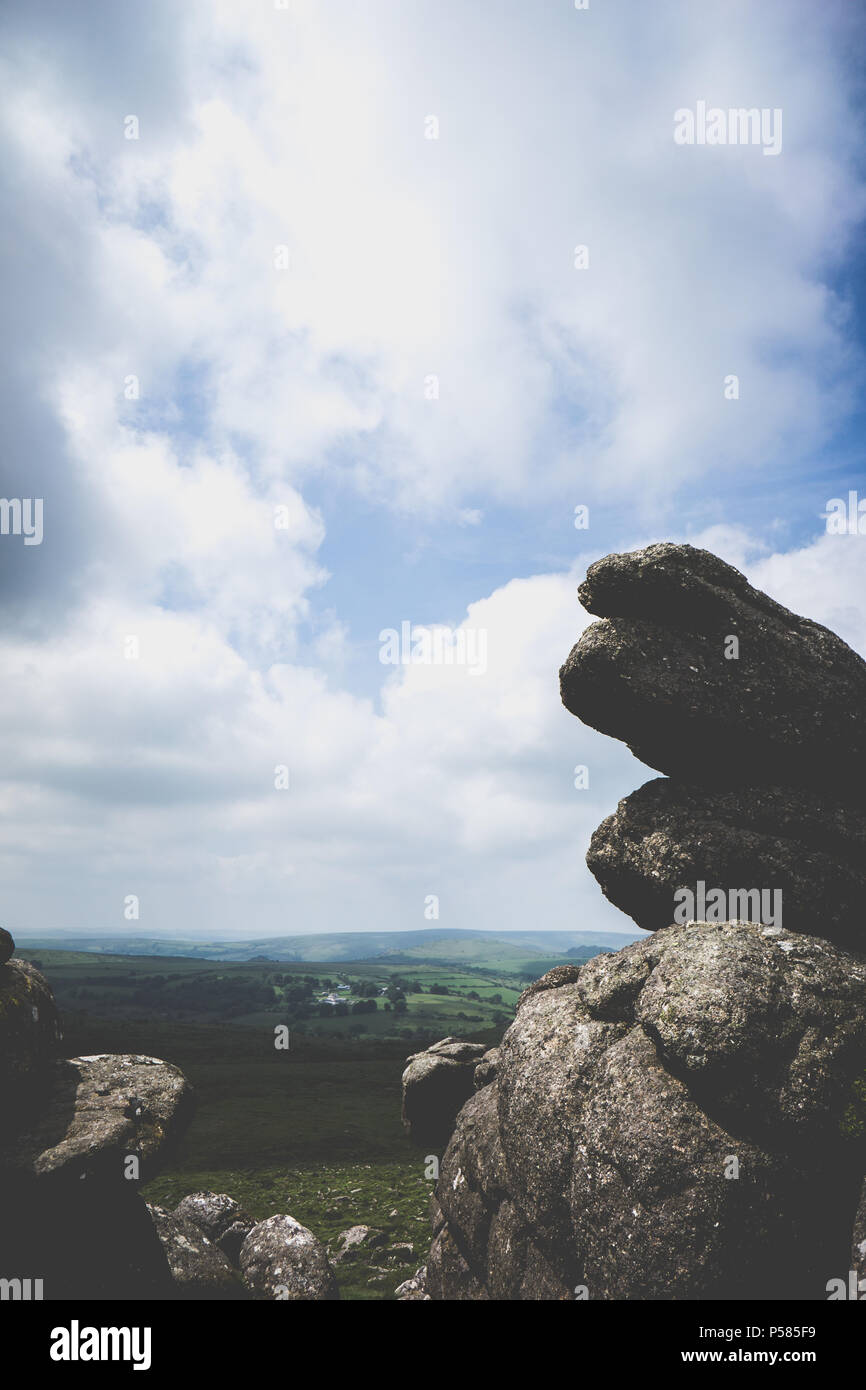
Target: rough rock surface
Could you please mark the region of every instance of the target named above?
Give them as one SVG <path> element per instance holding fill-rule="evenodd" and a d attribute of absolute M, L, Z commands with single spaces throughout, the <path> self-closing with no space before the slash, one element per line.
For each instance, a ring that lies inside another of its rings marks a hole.
<path fill-rule="evenodd" d="M 497 1065 L 499 1058 L 499 1048 L 492 1048 L 485 1052 L 474 1068 L 473 1087 L 477 1090 L 487 1085 L 495 1079 Z"/>
<path fill-rule="evenodd" d="M 553 978 L 526 992 L 501 1046 L 496 1080 L 466 1102 L 441 1166 L 426 1289 L 434 1299 L 569 1299 L 584 1294 L 596 1299 L 823 1298 L 827 1279 L 847 1261 L 864 1163 L 863 1128 L 849 1122 L 856 1079 L 866 1071 L 866 963 L 821 939 L 746 923 L 671 926 L 616 954 L 595 957 L 573 979 Z"/>
<path fill-rule="evenodd" d="M 207 1191 L 199 1191 L 187 1195 L 175 1206 L 173 1214 L 182 1220 L 190 1221 L 200 1229 L 211 1243 L 217 1245 L 233 1226 L 244 1227 L 244 1238 L 256 1223 L 230 1195 Z"/>
<path fill-rule="evenodd" d="M 339 1248 L 334 1258 L 337 1263 L 349 1253 L 359 1249 L 372 1249 L 379 1248 L 387 1244 L 387 1234 L 383 1230 L 359 1224 L 340 1232 L 338 1236 Z"/>
<path fill-rule="evenodd" d="M 647 930 L 656 930 L 672 923 L 675 891 L 703 880 L 707 888 L 734 886 L 781 891 L 785 928 L 824 936 L 847 948 L 856 950 L 863 940 L 866 917 L 866 811 L 846 807 L 824 796 L 796 788 L 756 787 L 720 792 L 657 778 L 623 799 L 593 834 L 586 860 L 607 898 Z M 758 920 L 760 914 L 753 906 L 731 915 Z"/>
<path fill-rule="evenodd" d="M 413 1276 L 396 1287 L 395 1296 L 397 1301 L 431 1301 L 429 1295 L 426 1291 L 426 1266 L 421 1266 Z"/>
<path fill-rule="evenodd" d="M 180 1299 L 200 1299 L 204 1300 L 241 1299 L 246 1295 L 237 1275 L 223 1252 L 207 1238 L 200 1226 L 181 1214 L 148 1204 L 147 1209 L 152 1220 L 169 1268 L 173 1297 Z"/>
<path fill-rule="evenodd" d="M 476 1065 L 484 1058 L 487 1049 L 483 1046 L 448 1037 L 409 1057 L 402 1079 L 403 1092 L 402 1121 L 413 1142 L 438 1148 L 445 1145 L 452 1131 L 457 1112 L 474 1090 Z"/>
<path fill-rule="evenodd" d="M 41 973 L 27 961 L 8 958 L 0 967 L 0 1105 L 8 1119 L 29 1103 L 32 1108 L 38 1100 L 42 1081 L 57 1050 L 60 1034 L 58 1015 L 52 991 Z M 15 947 L 9 937 L 10 951 Z"/>
<path fill-rule="evenodd" d="M 0 1279 L 41 1278 L 45 1300 L 121 1300 L 246 1297 L 243 1286 L 220 1250 L 187 1217 L 148 1207 L 139 1194 L 140 1182 L 152 1176 L 186 1123 L 192 1102 L 192 1089 L 178 1068 L 153 1057 L 134 1055 L 96 1055 L 63 1060 L 56 1057 L 60 1033 L 52 989 L 34 966 L 10 957 L 15 944 L 4 931 L 0 941 L 0 1075 L 0 1183 L 6 1196 L 0 1233 Z M 228 1216 L 225 1242 L 239 1225 L 249 1229 L 237 1204 L 216 1194 L 195 1194 L 214 1199 L 199 1215 Z"/>
<path fill-rule="evenodd" d="M 240 1264 L 245 1284 L 258 1298 L 285 1301 L 317 1301 L 336 1300 L 339 1296 L 335 1278 L 325 1248 L 312 1232 L 289 1215 L 274 1215 L 255 1226 L 245 1240 L 241 1249 Z"/>
<path fill-rule="evenodd" d="M 9 1137 L 0 1153 L 0 1167 L 46 1179 L 64 1172 L 75 1177 L 122 1178 L 126 1159 L 132 1154 L 138 1156 L 142 1181 L 153 1173 L 166 1148 L 186 1124 L 192 1101 L 191 1086 L 177 1067 L 148 1056 L 103 1054 L 53 1062 L 49 1087 L 37 1115 L 30 1117 L 25 1128 Z"/>
<path fill-rule="evenodd" d="M 568 709 L 587 724 L 626 742 L 639 759 L 670 776 L 719 788 L 761 784 L 810 786 L 862 804 L 866 785 L 866 663 L 837 636 L 821 625 L 792 613 L 750 585 L 741 573 L 709 552 L 668 542 L 628 554 L 609 555 L 592 566 L 578 592 L 584 607 L 604 620 L 588 627 L 560 672 L 562 699 Z M 727 637 L 739 638 L 738 659 L 725 658 Z"/>

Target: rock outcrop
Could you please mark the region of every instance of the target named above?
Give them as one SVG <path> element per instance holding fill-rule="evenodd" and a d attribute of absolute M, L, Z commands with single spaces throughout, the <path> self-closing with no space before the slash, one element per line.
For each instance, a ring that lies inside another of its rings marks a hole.
<path fill-rule="evenodd" d="M 457 1113 L 474 1090 L 477 1067 L 482 1064 L 487 1072 L 492 1060 L 485 1046 L 448 1037 L 409 1057 L 402 1079 L 403 1094 L 402 1111 L 403 1124 L 413 1142 L 436 1149 L 444 1147 L 452 1131 Z"/>
<path fill-rule="evenodd" d="M 866 1150 L 866 663 L 829 630 L 785 610 L 716 557 L 688 546 L 660 545 L 593 564 L 579 593 L 585 606 L 604 620 L 588 628 L 560 672 L 563 703 L 586 723 L 625 741 L 640 759 L 668 775 L 628 796 L 594 834 L 587 860 L 607 896 L 652 934 L 647 940 L 579 966 L 559 966 L 524 991 L 489 1078 L 463 1105 L 441 1165 L 424 1288 L 432 1299 L 822 1299 L 832 1278 L 863 1265 Z M 679 910 L 704 887 L 714 905 L 705 922 Z"/>
<path fill-rule="evenodd" d="M 14 941 L 10 933 L 4 928 L 0 927 L 0 965 L 4 965 L 11 957 L 14 951 Z"/>
<path fill-rule="evenodd" d="M 671 923 L 675 894 L 684 885 L 737 886 L 753 897 L 743 899 L 738 916 L 758 916 L 755 896 L 763 887 L 781 893 L 785 926 L 798 931 L 816 932 L 843 946 L 856 950 L 866 939 L 866 810 L 844 806 L 816 793 L 794 788 L 756 787 L 720 792 L 662 778 L 649 782 L 625 798 L 593 834 L 586 861 L 608 899 L 646 930 L 657 930 Z"/>
<path fill-rule="evenodd" d="M 49 1069 L 37 1114 L 24 1122 L 18 1134 L 3 1148 L 3 1163 L 8 1172 L 37 1177 L 63 1173 L 77 1179 L 122 1177 L 128 1158 L 137 1159 L 137 1180 L 146 1181 L 158 1171 L 162 1157 L 186 1126 L 191 1108 L 191 1090 L 185 1077 L 176 1067 L 150 1056 L 105 1054 L 54 1061 Z"/>
<path fill-rule="evenodd" d="M 576 980 L 526 992 L 502 1044 L 498 1077 L 464 1106 L 443 1161 L 437 1192 L 441 1223 L 428 1259 L 427 1288 L 434 1298 L 569 1299 L 584 1288 L 593 1299 L 819 1298 L 829 1276 L 847 1256 L 850 1222 L 862 1172 L 862 1143 L 845 1122 L 866 1049 L 866 965 L 822 940 L 745 923 L 673 925 L 642 943 L 588 962 Z"/>
<path fill-rule="evenodd" d="M 807 786 L 862 804 L 866 785 L 866 663 L 831 631 L 786 609 L 750 585 L 741 573 L 710 553 L 687 545 L 660 544 L 629 554 L 611 555 L 591 566 L 578 594 L 585 608 L 604 620 L 588 627 L 560 671 L 563 703 L 583 722 L 626 743 L 640 760 L 668 775 L 717 788 L 760 785 Z M 737 638 L 738 656 L 730 658 L 730 637 Z"/>
<path fill-rule="evenodd" d="M 235 1200 L 226 1194 L 201 1191 L 186 1195 L 174 1209 L 174 1216 L 190 1221 L 201 1230 L 211 1243 L 219 1247 L 233 1266 L 238 1266 L 241 1245 L 256 1223 Z"/>
<path fill-rule="evenodd" d="M 60 1029 L 54 994 L 36 967 L 12 956 L 13 941 L 6 931 L 0 941 L 0 1049 L 0 1182 L 8 1195 L 0 1235 L 0 1278 L 40 1277 L 45 1299 L 172 1297 L 172 1276 L 146 1207 L 138 1192 L 141 1182 L 154 1175 L 186 1123 L 191 1109 L 191 1087 L 178 1069 L 153 1057 L 105 1055 L 59 1059 Z"/>
<path fill-rule="evenodd" d="M 106 1054 L 60 1059 L 60 1027 L 53 994 L 45 978 L 31 963 L 13 958 L 13 938 L 4 930 L 0 938 L 0 1181 L 7 1196 L 0 1235 L 0 1278 L 41 1278 L 44 1299 L 121 1299 L 235 1296 L 241 1284 L 222 1255 L 194 1226 L 146 1204 L 139 1194 L 140 1185 L 156 1173 L 187 1125 L 192 1107 L 192 1088 L 178 1068 L 150 1056 Z"/>

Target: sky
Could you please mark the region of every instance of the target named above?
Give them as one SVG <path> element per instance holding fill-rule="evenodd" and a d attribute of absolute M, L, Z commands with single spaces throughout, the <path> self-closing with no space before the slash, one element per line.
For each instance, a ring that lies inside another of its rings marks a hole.
<path fill-rule="evenodd" d="M 627 931 L 633 924 L 604 900 L 583 859 L 592 831 L 622 797 L 656 774 L 562 709 L 557 671 L 588 621 L 575 590 L 594 558 L 661 540 L 688 541 L 719 553 L 780 602 L 831 627 L 866 656 L 866 535 L 828 533 L 827 501 L 866 491 L 864 460 L 864 11 L 847 0 L 736 0 L 715 6 L 675 0 L 375 0 L 363 6 L 343 0 L 8 0 L 0 12 L 3 499 L 41 501 L 41 532 L 0 534 L 0 918 L 10 930 L 237 936 L 437 927 Z M 779 139 L 680 144 L 674 132 L 699 107 L 764 111 Z M 455 659 L 386 663 L 388 631 L 456 633 Z"/>

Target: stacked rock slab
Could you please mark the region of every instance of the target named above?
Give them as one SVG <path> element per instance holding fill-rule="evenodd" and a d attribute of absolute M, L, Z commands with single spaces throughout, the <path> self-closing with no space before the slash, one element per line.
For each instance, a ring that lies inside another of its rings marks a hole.
<path fill-rule="evenodd" d="M 810 787 L 863 805 L 866 778 L 866 663 L 837 636 L 818 624 L 794 614 L 751 586 L 741 573 L 711 553 L 685 545 L 661 544 L 628 554 L 609 556 L 592 565 L 578 592 L 585 609 L 603 619 L 585 630 L 560 672 L 563 704 L 585 723 L 627 743 L 637 758 L 673 778 L 712 789 L 775 786 Z M 738 656 L 732 653 L 731 636 L 738 639 Z"/>
<path fill-rule="evenodd" d="M 708 887 L 779 890 L 787 927 L 819 933 L 849 949 L 863 950 L 866 938 L 866 663 L 835 634 L 788 611 L 751 586 L 739 572 L 706 551 L 664 543 L 632 554 L 609 556 L 592 566 L 578 592 L 585 608 L 603 618 L 585 631 L 560 672 L 563 703 L 585 723 L 625 741 L 639 759 L 668 774 L 626 797 L 593 836 L 587 861 L 607 897 L 645 929 L 654 930 L 671 921 L 675 891 L 703 879 Z"/>
<path fill-rule="evenodd" d="M 622 951 L 551 972 L 525 991 L 500 1047 L 495 1074 L 462 1108 L 440 1169 L 425 1287 L 432 1299 L 825 1299 L 829 1281 L 843 1279 L 864 1260 L 863 1175 L 866 1164 L 866 821 L 866 665 L 834 634 L 781 608 L 715 556 L 683 546 L 664 545 L 595 564 L 580 591 L 584 605 L 604 619 L 587 630 L 561 670 L 563 701 L 580 719 L 628 743 L 635 754 L 669 776 L 639 789 L 595 832 L 588 860 L 608 897 L 654 935 Z M 675 892 L 700 881 L 724 889 L 782 889 L 783 921 L 673 922 Z"/>

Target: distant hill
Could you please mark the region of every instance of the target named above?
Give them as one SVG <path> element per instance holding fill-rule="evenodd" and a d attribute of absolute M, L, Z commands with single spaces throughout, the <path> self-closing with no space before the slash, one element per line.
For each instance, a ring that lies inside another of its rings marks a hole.
<path fill-rule="evenodd" d="M 263 960 L 330 963 L 381 959 L 389 963 L 452 962 L 521 973 L 528 959 L 543 961 L 551 957 L 551 965 L 566 957 L 584 954 L 579 948 L 617 950 L 640 937 L 638 933 L 534 931 L 520 932 L 469 931 L 464 929 L 432 928 L 405 932 L 331 933 L 262 938 L 243 941 L 210 941 L 130 935 L 90 935 L 71 932 L 41 933 L 15 932 L 16 940 L 21 949 L 79 951 L 90 953 L 148 956 L 182 956 L 195 959 L 233 961 Z"/>

